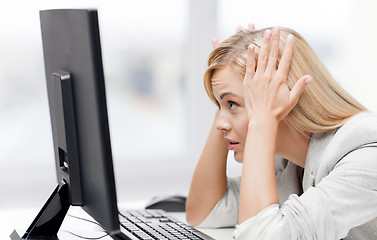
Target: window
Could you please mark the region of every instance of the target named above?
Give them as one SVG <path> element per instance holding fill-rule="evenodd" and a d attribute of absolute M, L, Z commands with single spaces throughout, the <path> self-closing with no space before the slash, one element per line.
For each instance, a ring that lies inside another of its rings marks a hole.
<path fill-rule="evenodd" d="M 186 43 L 189 12 L 188 1 L 165 0 L 161 1 L 145 0 L 137 1 L 65 1 L 52 3 L 46 0 L 41 0 L 30 3 L 25 2 L 21 9 L 18 3 L 10 3 L 1 9 L 1 28 L 3 32 L 0 47 L 1 53 L 0 85 L 0 131 L 3 135 L 0 139 L 0 162 L 4 180 L 0 185 L 4 191 L 0 206 L 6 208 L 22 206 L 40 206 L 53 190 L 56 183 L 51 128 L 46 88 L 39 18 L 39 10 L 58 8 L 98 8 L 103 59 L 113 156 L 117 177 L 118 197 L 122 201 L 122 189 L 127 197 L 134 196 L 137 191 L 146 193 L 145 189 L 139 190 L 133 181 L 135 177 L 149 181 L 144 175 L 154 178 L 160 170 L 164 174 L 171 170 L 167 165 L 173 159 L 180 159 L 188 153 L 188 128 L 185 86 L 185 57 L 184 44 Z M 29 200 L 25 202 L 25 194 Z M 174 164 L 179 165 L 183 160 Z"/>
<path fill-rule="evenodd" d="M 258 28 L 276 25 L 286 26 L 294 29 L 304 36 L 339 83 L 367 107 L 377 111 L 375 95 L 377 81 L 374 73 L 377 36 L 374 30 L 376 3 L 366 3 L 353 0 L 318 1 L 312 2 L 293 0 L 282 1 L 216 0 L 191 0 L 89 1 L 58 1 L 38 0 L 18 2 L 8 1 L 0 10 L 0 26 L 3 36 L 0 40 L 0 168 L 2 172 L 0 208 L 25 207 L 29 206 L 40 207 L 51 193 L 56 184 L 51 129 L 44 72 L 39 17 L 39 10 L 54 8 L 98 8 L 112 147 L 119 201 L 145 199 L 169 191 L 187 192 L 196 162 L 204 145 L 216 108 L 206 95 L 202 81 L 208 55 L 212 49 L 210 39 L 216 37 L 221 41 L 233 34 L 237 25 L 245 26 L 252 21 Z M 239 175 L 241 166 L 229 157 L 229 175 Z"/>

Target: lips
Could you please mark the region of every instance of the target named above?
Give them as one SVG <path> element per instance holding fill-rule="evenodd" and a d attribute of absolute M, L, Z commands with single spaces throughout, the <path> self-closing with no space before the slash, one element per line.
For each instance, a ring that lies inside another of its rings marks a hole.
<path fill-rule="evenodd" d="M 239 143 L 240 142 L 236 142 L 229 139 L 224 139 L 228 141 L 227 149 L 229 150 L 233 150 L 238 147 Z"/>

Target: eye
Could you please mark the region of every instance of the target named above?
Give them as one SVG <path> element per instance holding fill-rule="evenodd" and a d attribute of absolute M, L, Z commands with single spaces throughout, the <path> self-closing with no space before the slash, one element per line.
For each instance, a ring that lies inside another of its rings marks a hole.
<path fill-rule="evenodd" d="M 230 109 L 232 109 L 232 110 L 239 106 L 238 104 L 232 101 L 227 102 L 229 103 Z"/>

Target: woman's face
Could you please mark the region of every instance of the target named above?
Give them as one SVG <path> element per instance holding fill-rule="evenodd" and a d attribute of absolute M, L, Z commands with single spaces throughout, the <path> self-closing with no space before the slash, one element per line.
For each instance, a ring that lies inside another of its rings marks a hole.
<path fill-rule="evenodd" d="M 215 70 L 211 80 L 213 94 L 220 106 L 219 114 L 215 123 L 217 129 L 223 132 L 225 140 L 228 142 L 228 150 L 233 150 L 235 159 L 239 162 L 243 162 L 243 155 L 249 120 L 248 117 L 244 102 L 243 91 L 243 76 L 232 69 L 230 65 L 226 65 L 228 66 Z"/>
<path fill-rule="evenodd" d="M 242 163 L 249 122 L 248 116 L 244 101 L 243 82 L 243 75 L 234 71 L 230 65 L 225 66 L 225 67 L 215 70 L 211 80 L 213 94 L 220 106 L 219 114 L 215 123 L 217 129 L 223 132 L 225 140 L 228 142 L 228 150 L 233 150 L 236 161 Z M 287 128 L 281 126 L 284 124 L 279 124 L 276 147 L 279 148 L 278 142 L 283 130 L 284 132 Z"/>

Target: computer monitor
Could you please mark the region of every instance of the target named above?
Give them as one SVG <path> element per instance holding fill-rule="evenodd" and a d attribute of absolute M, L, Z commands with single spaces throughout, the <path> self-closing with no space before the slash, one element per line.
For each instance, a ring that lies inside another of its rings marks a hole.
<path fill-rule="evenodd" d="M 40 16 L 45 67 L 45 71 L 51 120 L 58 186 L 55 190 L 25 234 L 22 239 L 44 237 L 52 239 L 57 238 L 57 233 L 70 205 L 81 206 L 89 214 L 114 238 L 123 238 L 120 232 L 116 194 L 107 110 L 98 21 L 98 15 L 96 10 L 69 9 L 47 10 L 40 11 Z"/>

